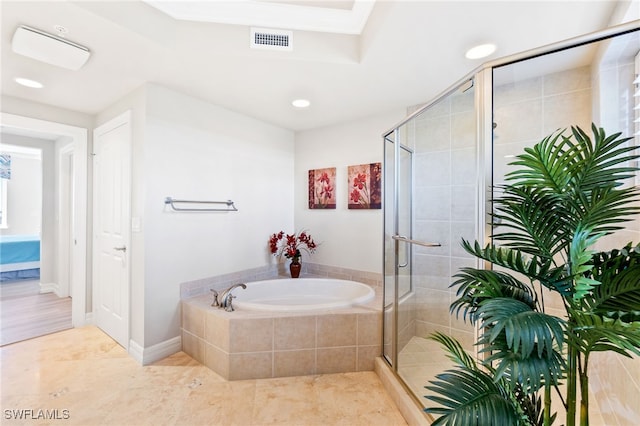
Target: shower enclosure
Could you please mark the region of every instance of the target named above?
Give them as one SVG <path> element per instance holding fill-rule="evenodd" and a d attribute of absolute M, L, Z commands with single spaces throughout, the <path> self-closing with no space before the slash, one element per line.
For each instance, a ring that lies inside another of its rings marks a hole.
<path fill-rule="evenodd" d="M 475 240 L 484 233 L 483 226 L 478 219 L 481 215 L 479 200 L 484 197 L 479 192 L 485 179 L 480 173 L 479 160 L 483 151 L 477 146 L 478 134 L 475 109 L 475 99 L 478 88 L 474 80 L 469 78 L 432 103 L 419 109 L 414 115 L 384 136 L 385 156 L 385 260 L 384 357 L 396 370 L 399 376 L 417 395 L 434 375 L 447 367 L 446 358 L 436 342 L 424 338 L 436 331 L 455 336 L 469 349 L 473 350 L 474 330 L 470 325 L 456 319 L 448 314 L 448 307 L 452 299 L 450 284 L 454 272 L 464 266 L 477 266 L 475 259 L 464 252 L 459 243 L 462 239 Z"/>
<path fill-rule="evenodd" d="M 462 249 L 460 240 L 477 241 L 484 245 L 491 241 L 492 227 L 490 216 L 494 186 L 503 182 L 513 157 L 554 131 L 576 125 L 589 132 L 592 122 L 609 133 L 622 132 L 624 136 L 636 136 L 632 143 L 640 147 L 640 22 L 635 22 L 482 65 L 428 104 L 413 108 L 407 118 L 383 135 L 384 151 L 384 278 L 383 357 L 399 380 L 421 406 L 428 406 L 424 385 L 451 365 L 439 345 L 427 337 L 437 331 L 456 337 L 471 354 L 476 352 L 474 327 L 449 313 L 449 305 L 455 297 L 455 289 L 449 288 L 461 267 L 486 267 Z M 609 354 L 592 365 L 595 385 L 606 389 L 608 402 L 599 405 L 604 424 L 625 424 L 626 418 L 640 418 L 638 404 L 628 399 L 640 393 L 640 359 L 629 360 Z M 610 241 L 612 247 L 640 241 L 640 221 L 636 220 L 617 236 L 619 241 Z M 619 383 L 630 383 L 629 389 L 615 390 Z M 609 408 L 624 406 L 626 411 Z"/>

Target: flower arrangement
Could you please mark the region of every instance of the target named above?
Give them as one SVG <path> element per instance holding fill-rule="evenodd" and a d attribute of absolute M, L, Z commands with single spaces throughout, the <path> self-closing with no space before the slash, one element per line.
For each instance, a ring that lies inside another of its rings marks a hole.
<path fill-rule="evenodd" d="M 301 255 L 300 249 L 304 250 L 310 254 L 314 252 L 317 246 L 310 234 L 304 231 L 294 234 L 286 234 L 282 231 L 272 234 L 269 241 L 270 252 L 276 256 L 284 256 L 294 261 L 298 261 Z"/>

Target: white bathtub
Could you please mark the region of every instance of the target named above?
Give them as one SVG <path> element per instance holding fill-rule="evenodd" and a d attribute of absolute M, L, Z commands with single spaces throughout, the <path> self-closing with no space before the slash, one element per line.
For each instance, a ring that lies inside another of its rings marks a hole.
<path fill-rule="evenodd" d="M 371 287 L 365 284 L 353 281 L 324 278 L 300 278 L 296 279 L 278 279 L 252 282 L 246 283 L 247 289 L 237 288 L 232 292 L 236 297 L 233 301 L 234 307 L 241 309 L 267 311 L 299 311 L 322 310 L 346 307 L 367 303 L 375 298 L 375 292 Z"/>

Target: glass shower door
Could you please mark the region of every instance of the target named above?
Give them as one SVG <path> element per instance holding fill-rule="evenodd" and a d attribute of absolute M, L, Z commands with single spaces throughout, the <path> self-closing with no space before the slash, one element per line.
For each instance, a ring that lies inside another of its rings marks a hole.
<path fill-rule="evenodd" d="M 384 309 L 384 356 L 391 365 L 396 365 L 397 340 L 391 338 L 395 331 L 407 327 L 411 309 L 410 296 L 412 289 L 412 279 L 411 245 L 407 243 L 412 235 L 412 158 L 413 151 L 401 142 L 402 138 L 406 136 L 406 129 L 400 128 L 385 138 L 385 201 L 384 205 L 385 227 L 384 280 L 385 278 Z"/>
<path fill-rule="evenodd" d="M 385 257 L 384 356 L 420 403 L 426 404 L 424 385 L 451 365 L 437 342 L 428 337 L 437 331 L 458 338 L 466 349 L 473 351 L 474 331 L 470 325 L 450 315 L 449 307 L 456 290 L 449 287 L 454 280 L 453 276 L 461 267 L 477 265 L 475 260 L 463 250 L 460 244 L 462 238 L 471 241 L 478 240 L 478 157 L 474 90 L 472 81 L 468 81 L 409 118 L 385 136 Z"/>

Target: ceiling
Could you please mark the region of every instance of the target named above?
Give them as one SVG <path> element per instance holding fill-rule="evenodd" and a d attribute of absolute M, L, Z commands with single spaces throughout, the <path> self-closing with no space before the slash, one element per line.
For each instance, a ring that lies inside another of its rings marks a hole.
<path fill-rule="evenodd" d="M 618 3 L 612 0 L 526 1 L 395 1 L 387 0 L 281 1 L 275 0 L 190 2 L 124 1 L 1 1 L 1 94 L 93 115 L 97 114 L 146 82 L 155 83 L 282 127 L 297 131 L 331 125 L 428 101 L 486 60 L 469 60 L 464 57 L 465 50 L 479 43 L 494 42 L 499 48 L 489 59 L 508 55 L 602 29 L 606 27 Z M 56 24 L 65 26 L 69 40 L 88 47 L 92 54 L 85 66 L 77 71 L 71 71 L 18 55 L 11 50 L 11 38 L 19 24 L 54 33 Z M 254 15 L 245 10 L 276 7 L 278 28 L 293 29 L 293 52 L 250 49 L 249 44 L 250 25 L 275 28 L 264 21 L 265 13 Z M 186 7 L 195 21 L 176 19 L 157 7 L 161 3 Z M 15 77 L 25 77 L 44 83 L 43 89 L 29 89 L 14 82 Z M 222 14 L 194 8 L 205 5 L 214 12 L 223 6 L 236 5 L 224 12 L 235 21 L 218 19 Z M 323 29 L 311 17 L 325 17 L 341 28 Z M 297 98 L 308 98 L 312 105 L 305 109 L 293 109 L 291 101 Z M 364 20 L 358 30 L 357 19 Z"/>

